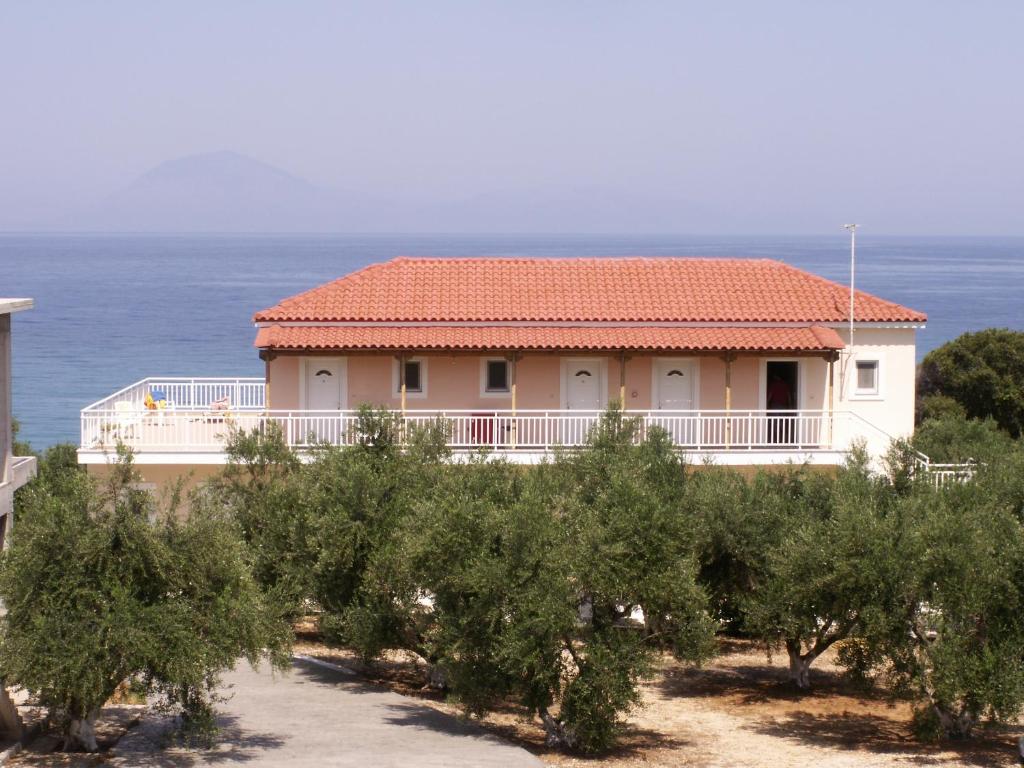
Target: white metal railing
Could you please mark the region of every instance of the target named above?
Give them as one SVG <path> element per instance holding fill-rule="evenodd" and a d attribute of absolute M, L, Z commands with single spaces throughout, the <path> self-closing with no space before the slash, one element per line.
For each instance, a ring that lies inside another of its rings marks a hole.
<path fill-rule="evenodd" d="M 356 443 L 358 411 L 265 410 L 253 404 L 263 397 L 262 389 L 216 380 L 184 380 L 152 379 L 143 390 L 123 390 L 116 402 L 102 401 L 81 411 L 82 449 L 107 449 L 121 442 L 138 450 L 220 451 L 232 428 L 251 430 L 273 422 L 279 425 L 289 446 L 303 448 L 322 443 L 344 446 Z M 681 450 L 748 451 L 763 449 L 815 450 L 831 448 L 832 422 L 844 415 L 820 411 L 707 410 L 701 411 L 627 411 L 626 416 L 638 418 L 640 438 L 652 427 L 660 427 Z M 446 428 L 451 448 L 547 451 L 557 446 L 572 447 L 584 444 L 603 411 L 479 410 L 407 410 L 403 422 L 420 426 L 440 419 Z M 145 392 L 164 391 L 170 404 L 164 409 L 147 409 L 143 404 Z M 218 396 L 232 386 L 240 387 L 228 406 L 215 406 Z"/>
<path fill-rule="evenodd" d="M 123 406 L 143 407 L 147 394 L 154 396 L 154 400 L 164 400 L 169 409 L 209 409 L 215 402 L 227 400 L 229 408 L 235 410 L 263 410 L 265 406 L 265 380 L 261 378 L 207 378 L 185 377 L 150 377 L 134 383 L 86 407 L 82 413 L 109 410 L 126 410 Z"/>
<path fill-rule="evenodd" d="M 971 461 L 963 463 L 933 463 L 929 462 L 926 466 L 926 476 L 937 489 L 951 483 L 963 483 L 973 479 L 977 468 L 976 462 Z"/>

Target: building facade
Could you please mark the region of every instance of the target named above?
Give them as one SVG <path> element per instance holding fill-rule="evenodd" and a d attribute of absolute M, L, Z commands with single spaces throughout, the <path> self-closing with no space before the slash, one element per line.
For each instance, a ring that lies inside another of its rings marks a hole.
<path fill-rule="evenodd" d="M 747 466 L 793 462 L 839 465 L 856 443 L 863 443 L 876 456 L 914 429 L 915 333 L 926 321 L 924 314 L 862 292 L 854 293 L 851 319 L 849 288 L 775 261 L 743 259 L 398 259 L 371 266 L 255 313 L 256 346 L 266 366 L 264 379 L 150 379 L 135 384 L 83 410 L 81 461 L 101 467 L 117 440 L 134 447 L 139 468 L 157 482 L 184 466 L 213 468 L 224 461 L 223 440 L 231 429 L 256 427 L 274 420 L 294 447 L 352 443 L 357 409 L 364 404 L 391 409 L 411 422 L 444 418 L 455 453 L 484 450 L 518 462 L 537 462 L 556 448 L 579 445 L 610 402 L 641 420 L 642 426 L 664 428 L 678 447 L 694 460 Z"/>

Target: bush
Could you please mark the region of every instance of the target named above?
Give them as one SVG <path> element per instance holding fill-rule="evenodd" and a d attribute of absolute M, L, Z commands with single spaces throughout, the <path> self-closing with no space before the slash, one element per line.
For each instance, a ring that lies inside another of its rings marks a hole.
<path fill-rule="evenodd" d="M 945 415 L 927 419 L 918 426 L 912 440 L 913 447 L 937 463 L 963 463 L 972 461 L 982 464 L 996 460 L 1014 448 L 1014 442 L 998 425 L 993 418 L 973 419 L 953 412 Z"/>
<path fill-rule="evenodd" d="M 920 397 L 939 395 L 950 398 L 962 406 L 968 417 L 979 419 L 991 418 L 1014 438 L 1020 437 L 1024 431 L 1024 332 L 1005 329 L 989 329 L 974 333 L 967 333 L 927 354 L 920 366 L 918 390 Z M 929 402 L 933 411 L 935 402 L 922 399 L 922 403 Z"/>

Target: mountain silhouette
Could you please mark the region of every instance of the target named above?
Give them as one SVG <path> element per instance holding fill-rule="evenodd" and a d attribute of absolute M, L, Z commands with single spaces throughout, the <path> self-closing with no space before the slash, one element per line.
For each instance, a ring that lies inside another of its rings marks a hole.
<path fill-rule="evenodd" d="M 189 232 L 356 231 L 375 228 L 379 223 L 366 218 L 381 207 L 371 201 L 328 188 L 320 187 L 274 166 L 235 152 L 221 151 L 187 156 L 161 163 L 76 218 L 75 227 L 89 230 Z"/>

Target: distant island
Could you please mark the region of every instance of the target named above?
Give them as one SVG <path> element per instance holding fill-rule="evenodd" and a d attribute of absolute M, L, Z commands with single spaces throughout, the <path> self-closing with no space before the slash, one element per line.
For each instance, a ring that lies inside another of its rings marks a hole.
<path fill-rule="evenodd" d="M 273 165 L 231 150 L 188 155 L 158 164 L 123 187 L 75 211 L 55 213 L 51 219 L 13 227 L 40 231 L 222 233 L 268 232 L 295 233 L 356 232 L 513 233 L 554 232 L 664 232 L 699 229 L 717 221 L 726 229 L 737 214 L 694 200 L 674 200 L 591 186 L 571 187 L 555 186 L 527 189 L 494 189 L 455 199 L 436 197 L 429 200 L 414 198 L 401 189 L 388 196 L 318 185 Z"/>

